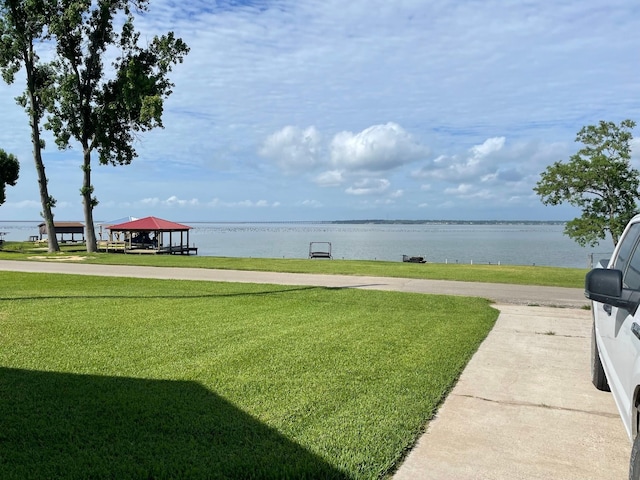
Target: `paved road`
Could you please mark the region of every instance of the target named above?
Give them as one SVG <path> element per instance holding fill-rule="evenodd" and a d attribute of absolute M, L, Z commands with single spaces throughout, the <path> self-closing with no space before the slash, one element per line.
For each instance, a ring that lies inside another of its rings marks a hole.
<path fill-rule="evenodd" d="M 554 287 L 542 287 L 502 284 L 381 277 L 334 275 L 302 274 L 208 269 L 101 265 L 66 262 L 37 262 L 0 260 L 0 270 L 13 271 L 58 273 L 88 275 L 211 281 L 318 286 L 368 289 L 483 297 L 503 304 L 538 305 L 580 308 L 589 304 L 581 289 Z"/>

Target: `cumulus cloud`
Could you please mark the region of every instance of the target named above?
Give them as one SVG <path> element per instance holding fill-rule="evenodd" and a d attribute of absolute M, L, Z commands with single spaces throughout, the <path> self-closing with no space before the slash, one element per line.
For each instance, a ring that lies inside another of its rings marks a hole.
<path fill-rule="evenodd" d="M 332 171 L 327 171 L 320 174 L 315 177 L 314 182 L 318 185 L 324 187 L 334 187 L 342 185 L 346 180 L 344 176 L 344 172 L 337 170 L 330 170 Z"/>
<path fill-rule="evenodd" d="M 471 147 L 466 155 L 462 156 L 455 155 L 449 156 L 441 155 L 432 162 L 413 172 L 413 176 L 417 178 L 432 178 L 454 182 L 475 180 L 485 175 L 495 173 L 498 164 L 497 153 L 504 149 L 505 137 L 496 137 L 487 139 L 484 143 Z"/>
<path fill-rule="evenodd" d="M 346 189 L 346 193 L 352 195 L 364 195 L 381 194 L 387 191 L 390 186 L 389 180 L 385 179 L 365 179 L 355 183 L 354 185 Z"/>
<path fill-rule="evenodd" d="M 475 145 L 462 154 L 441 155 L 410 173 L 413 178 L 421 180 L 427 179 L 452 183 L 480 183 L 491 184 L 516 183 L 524 181 L 542 171 L 548 165 L 568 155 L 566 145 L 560 143 L 542 144 L 538 142 L 522 142 L 509 145 L 504 137 L 490 137 L 481 144 Z"/>
<path fill-rule="evenodd" d="M 309 174 L 315 170 L 320 170 L 308 177 L 318 187 L 341 187 L 346 184 L 352 184 L 343 191 L 349 195 L 389 195 L 388 198 L 397 199 L 404 195 L 404 189 L 398 189 L 390 193 L 391 182 L 387 179 L 375 178 L 380 174 L 395 170 L 426 157 L 429 151 L 398 124 L 391 122 L 384 124 L 374 125 L 356 133 L 345 131 L 339 132 L 327 144 L 323 143 L 323 137 L 315 127 L 309 127 L 304 130 L 290 125 L 268 136 L 259 151 L 260 155 L 273 161 L 281 169 L 287 173 L 300 173 Z"/>
<path fill-rule="evenodd" d="M 428 154 L 428 149 L 417 142 L 398 124 L 391 122 L 383 125 L 374 125 L 356 134 L 345 131 L 339 133 L 334 137 L 330 147 L 331 156 L 330 161 L 334 167 L 349 170 L 372 172 L 378 172 L 387 171 L 425 158 Z"/>
<path fill-rule="evenodd" d="M 319 162 L 321 158 L 321 138 L 320 134 L 316 128 L 312 126 L 305 129 L 304 130 L 293 126 L 287 126 L 267 137 L 259 152 L 261 156 L 271 159 L 284 171 L 292 173 L 303 172 L 314 168 Z"/>
<path fill-rule="evenodd" d="M 491 153 L 499 151 L 503 149 L 505 142 L 505 137 L 494 137 L 486 140 L 483 144 L 472 147 L 470 151 L 471 153 L 471 157 L 468 163 L 478 163 L 484 158 L 490 155 Z"/>
<path fill-rule="evenodd" d="M 327 144 L 323 143 L 321 133 L 313 126 L 304 129 L 288 126 L 268 136 L 259 150 L 260 155 L 273 161 L 279 168 L 288 173 L 305 173 L 317 167 L 329 167 L 330 169 L 316 176 L 315 183 L 321 186 L 339 186 L 344 182 L 346 176 L 385 172 L 425 158 L 428 154 L 428 149 L 417 141 L 397 123 L 390 123 L 371 126 L 357 133 L 346 131 L 338 132 Z"/>

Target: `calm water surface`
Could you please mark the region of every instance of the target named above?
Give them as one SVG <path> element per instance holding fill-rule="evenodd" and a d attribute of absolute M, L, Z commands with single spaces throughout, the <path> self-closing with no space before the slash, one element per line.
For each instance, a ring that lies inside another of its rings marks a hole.
<path fill-rule="evenodd" d="M 309 242 L 331 242 L 333 259 L 342 259 L 402 261 L 402 255 L 421 256 L 433 263 L 458 263 L 534 265 L 588 268 L 592 254 L 596 261 L 609 255 L 613 249 L 608 241 L 595 248 L 582 248 L 563 234 L 564 225 L 546 224 L 473 224 L 463 225 L 431 224 L 409 225 L 292 223 L 284 224 L 243 223 L 239 224 L 185 222 L 194 228 L 190 231 L 189 243 L 198 247 L 198 255 L 210 256 L 273 258 L 308 258 Z M 38 233 L 37 222 L 0 222 L 0 231 L 6 232 L 5 240 L 22 241 Z"/>

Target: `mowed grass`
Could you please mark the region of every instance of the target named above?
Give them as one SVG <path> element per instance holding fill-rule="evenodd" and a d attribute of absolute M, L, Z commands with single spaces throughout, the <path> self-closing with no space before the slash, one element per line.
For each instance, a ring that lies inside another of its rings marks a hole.
<path fill-rule="evenodd" d="M 388 475 L 415 441 L 497 318 L 497 311 L 480 299 L 344 289 L 16 273 L 2 272 L 0 318 L 0 479 L 108 478 L 121 479 L 302 478 L 376 479 Z"/>
<path fill-rule="evenodd" d="M 65 246 L 65 250 L 59 254 L 48 254 L 41 250 L 33 250 L 33 244 L 9 242 L 0 253 L 0 259 L 29 260 L 41 260 L 73 255 L 83 258 L 74 262 L 120 265 L 131 265 L 202 268 L 299 273 L 354 275 L 481 282 L 580 288 L 584 288 L 584 279 L 587 269 L 521 265 L 453 264 L 432 263 L 418 264 L 399 262 L 363 260 L 336 260 L 283 259 L 194 256 L 168 255 L 147 255 L 103 253 L 87 255 L 82 246 Z"/>

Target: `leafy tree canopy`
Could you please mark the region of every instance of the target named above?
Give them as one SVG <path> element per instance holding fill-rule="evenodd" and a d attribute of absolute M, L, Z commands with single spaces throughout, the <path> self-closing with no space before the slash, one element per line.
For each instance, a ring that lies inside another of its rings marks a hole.
<path fill-rule="evenodd" d="M 97 152 L 99 164 L 127 165 L 137 156 L 134 146 L 136 134 L 157 127 L 162 127 L 163 102 L 172 92 L 173 85 L 167 77 L 174 65 L 181 62 L 189 50 L 185 43 L 171 32 L 155 37 L 144 46 L 139 45 L 139 34 L 134 27 L 134 12 L 142 13 L 148 9 L 149 0 L 56 0 L 56 10 L 48 25 L 48 31 L 56 46 L 56 58 L 54 64 L 57 94 L 45 127 L 52 131 L 59 149 L 70 148 L 72 140 L 80 144 L 83 156 L 83 180 L 80 192 L 83 198 L 84 214 L 87 231 L 87 251 L 96 251 L 96 241 L 93 226 L 93 209 L 98 203 L 91 180 L 92 153 Z M 106 67 L 104 61 L 110 57 L 114 60 Z"/>
<path fill-rule="evenodd" d="M 0 149 L 0 205 L 4 204 L 6 199 L 6 185 L 15 186 L 19 175 L 19 162 L 15 156 L 4 151 L 5 150 Z"/>
<path fill-rule="evenodd" d="M 171 94 L 173 85 L 167 77 L 174 64 L 181 63 L 189 50 L 185 43 L 171 32 L 154 38 L 143 48 L 138 45 L 139 33 L 135 31 L 132 10 L 147 11 L 149 0 L 60 0 L 58 14 L 48 27 L 57 42 L 58 100 L 46 126 L 52 130 L 60 148 L 68 148 L 71 139 L 78 140 L 86 151 L 98 150 L 100 164 L 129 164 L 136 155 L 134 147 L 135 133 L 162 126 L 163 100 Z M 111 47 L 120 53 L 106 70 L 103 64 L 103 59 Z M 119 21 L 123 13 L 123 23 Z"/>
<path fill-rule="evenodd" d="M 24 93 L 16 99 L 28 114 L 33 148 L 33 156 L 37 174 L 43 217 L 47 226 L 49 252 L 59 251 L 52 210 L 55 205 L 55 199 L 49 195 L 47 178 L 42 157 L 44 142 L 41 136 L 41 121 L 47 111 L 52 105 L 56 95 L 54 86 L 55 78 L 53 64 L 41 61 L 38 55 L 38 47 L 50 38 L 47 27 L 57 0 L 0 0 L 0 71 L 4 81 L 10 84 L 14 81 L 17 73 L 24 70 L 26 83 Z"/>
<path fill-rule="evenodd" d="M 565 163 L 559 161 L 550 166 L 541 174 L 541 178 L 534 189 L 545 205 L 558 205 L 566 202 L 582 209 L 582 215 L 568 222 L 565 228 L 565 234 L 583 246 L 595 246 L 609 234 L 616 245 L 628 221 L 636 214 L 640 183 L 638 171 L 630 166 L 630 143 L 633 137 L 631 131 L 636 125 L 634 121 L 626 119 L 618 125 L 612 122 L 600 121 L 598 125 L 586 126 L 577 133 L 576 142 L 582 142 L 583 147 Z"/>

